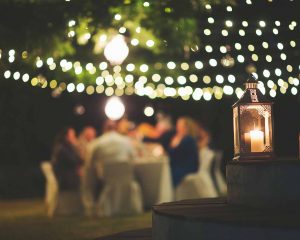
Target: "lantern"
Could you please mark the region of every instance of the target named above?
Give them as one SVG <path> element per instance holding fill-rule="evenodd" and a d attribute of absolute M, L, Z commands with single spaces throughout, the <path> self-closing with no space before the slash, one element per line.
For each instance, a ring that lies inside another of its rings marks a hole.
<path fill-rule="evenodd" d="M 125 112 L 125 107 L 123 103 L 119 97 L 114 96 L 109 99 L 108 100 L 105 107 L 105 113 L 108 118 L 114 121 L 118 120 L 122 118 Z"/>
<path fill-rule="evenodd" d="M 125 39 L 123 35 L 117 34 L 119 35 L 114 36 L 110 42 L 105 46 L 104 51 L 104 55 L 107 60 L 113 65 L 119 65 L 123 63 L 123 62 L 127 57 L 129 53 L 129 49 L 126 43 Z"/>
<path fill-rule="evenodd" d="M 274 154 L 273 141 L 273 103 L 266 100 L 264 96 L 257 87 L 257 81 L 252 74 L 245 84 L 246 89 L 243 95 L 233 106 L 233 119 L 234 141 L 234 160 L 240 160 L 257 159 L 257 160 L 273 158 Z"/>

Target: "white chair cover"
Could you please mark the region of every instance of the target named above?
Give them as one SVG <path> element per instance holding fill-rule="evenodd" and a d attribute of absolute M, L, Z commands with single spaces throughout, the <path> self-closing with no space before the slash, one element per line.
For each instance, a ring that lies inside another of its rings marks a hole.
<path fill-rule="evenodd" d="M 227 185 L 221 170 L 222 159 L 223 153 L 222 151 L 216 151 L 215 153 L 215 157 L 214 162 L 215 160 L 214 174 L 216 181 L 216 182 L 220 195 L 225 196 L 227 195 Z"/>
<path fill-rule="evenodd" d="M 84 212 L 85 216 L 92 216 L 94 213 L 95 209 L 95 204 L 96 198 L 95 200 L 96 187 L 97 181 L 98 181 L 96 173 L 96 169 L 95 169 L 88 165 L 85 165 L 83 169 L 83 174 L 81 177 L 81 181 L 80 188 L 82 203 L 84 208 Z"/>
<path fill-rule="evenodd" d="M 46 211 L 48 216 L 51 217 L 55 215 L 67 215 L 80 214 L 82 211 L 82 206 L 80 197 L 79 192 L 65 191 L 59 193 L 59 185 L 55 176 L 52 165 L 49 161 L 41 162 L 41 168 L 44 175 L 46 179 L 46 188 L 45 195 Z"/>
<path fill-rule="evenodd" d="M 214 185 L 211 175 L 211 170 L 213 161 L 215 154 L 211 149 L 207 148 L 203 148 L 200 152 L 199 162 L 200 166 L 198 173 L 194 174 L 190 174 L 186 176 L 176 189 L 175 196 L 176 200 L 190 199 L 199 198 L 213 198 L 218 196 L 218 192 Z"/>
<path fill-rule="evenodd" d="M 52 217 L 56 208 L 57 204 L 58 188 L 58 184 L 55 176 L 53 171 L 52 164 L 48 161 L 43 161 L 40 166 L 43 173 L 46 179 L 45 196 L 46 211 L 48 216 L 51 217 Z"/>
<path fill-rule="evenodd" d="M 140 187 L 133 177 L 133 168 L 131 164 L 127 162 L 113 162 L 104 164 L 103 170 L 103 174 L 105 185 L 103 190 L 98 201 L 97 210 L 97 215 L 100 216 L 127 215 L 133 215 L 138 214 L 143 212 L 143 207 L 141 191 Z"/>

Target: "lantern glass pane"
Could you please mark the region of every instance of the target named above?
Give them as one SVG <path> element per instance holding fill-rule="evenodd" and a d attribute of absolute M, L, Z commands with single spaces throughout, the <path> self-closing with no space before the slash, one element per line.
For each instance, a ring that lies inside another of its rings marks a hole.
<path fill-rule="evenodd" d="M 273 151 L 272 147 L 273 143 L 272 134 L 272 123 L 271 106 L 266 104 L 257 104 L 253 105 L 248 105 L 240 106 L 240 116 L 241 146 L 240 150 L 244 153 L 252 153 L 271 152 Z"/>
<path fill-rule="evenodd" d="M 240 152 L 240 145 L 239 136 L 238 115 L 238 107 L 235 107 L 233 110 L 233 120 L 234 136 L 234 153 L 237 154 Z"/>

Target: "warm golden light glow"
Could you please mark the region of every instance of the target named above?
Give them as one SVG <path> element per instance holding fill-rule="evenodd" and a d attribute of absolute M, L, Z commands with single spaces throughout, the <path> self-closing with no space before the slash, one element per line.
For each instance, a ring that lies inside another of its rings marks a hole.
<path fill-rule="evenodd" d="M 118 120 L 123 117 L 123 116 L 125 112 L 125 107 L 120 98 L 118 97 L 113 97 L 109 98 L 106 104 L 105 109 L 105 113 L 108 118 L 112 120 Z"/>
<path fill-rule="evenodd" d="M 123 36 L 121 35 L 115 35 L 111 40 L 105 47 L 104 52 L 104 54 L 107 60 L 113 65 L 119 65 L 123 63 L 123 62 L 127 57 L 129 53 L 129 49 L 127 45 Z"/>

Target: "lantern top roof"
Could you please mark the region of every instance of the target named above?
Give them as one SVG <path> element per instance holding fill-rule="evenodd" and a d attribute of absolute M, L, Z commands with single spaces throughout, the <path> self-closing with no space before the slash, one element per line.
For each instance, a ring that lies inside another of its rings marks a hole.
<path fill-rule="evenodd" d="M 245 86 L 246 88 L 244 93 L 240 99 L 232 106 L 234 107 L 239 105 L 256 104 L 272 104 L 261 92 L 257 87 L 258 83 L 256 77 L 252 74 L 251 73 L 245 84 Z"/>
<path fill-rule="evenodd" d="M 250 74 L 248 79 L 246 83 L 247 84 L 256 83 L 257 85 L 258 82 L 256 78 L 253 74 Z"/>

